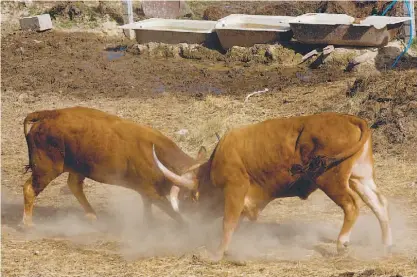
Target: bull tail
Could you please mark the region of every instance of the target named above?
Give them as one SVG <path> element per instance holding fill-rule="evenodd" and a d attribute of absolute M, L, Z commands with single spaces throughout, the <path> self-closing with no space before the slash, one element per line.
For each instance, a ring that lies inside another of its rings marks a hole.
<path fill-rule="evenodd" d="M 370 137 L 371 133 L 366 121 L 361 119 L 350 115 L 351 122 L 359 127 L 361 131 L 361 136 L 360 140 L 356 142 L 353 146 L 338 154 L 332 157 L 325 157 L 324 161 L 320 159 L 324 157 L 316 157 L 317 160 L 312 163 L 320 164 L 324 165 L 324 169 L 327 170 L 337 165 L 346 160 L 358 152 L 363 147 Z"/>
<path fill-rule="evenodd" d="M 333 157 L 332 159 L 337 162 L 341 162 L 349 158 L 359 151 L 365 144 L 368 140 L 371 134 L 371 133 L 366 121 L 362 119 L 352 116 L 351 117 L 351 122 L 359 127 L 361 131 L 361 137 L 359 141 L 357 142 L 351 147 Z"/>
<path fill-rule="evenodd" d="M 29 161 L 29 165 L 25 165 L 25 169 L 24 174 L 28 172 L 28 171 L 32 169 L 31 160 L 31 143 L 28 137 L 28 124 L 32 124 L 38 122 L 47 118 L 53 118 L 57 115 L 56 111 L 53 111 L 46 110 L 42 111 L 35 112 L 28 114 L 24 120 L 23 125 L 24 129 L 24 133 L 28 148 Z"/>
<path fill-rule="evenodd" d="M 34 123 L 45 119 L 48 118 L 52 118 L 56 117 L 57 113 L 56 111 L 45 110 L 43 111 L 34 112 L 29 114 L 28 114 L 24 120 L 23 124 L 24 126 L 24 131 L 25 137 L 27 137 L 28 131 L 28 124 Z"/>
<path fill-rule="evenodd" d="M 332 157 L 318 156 L 312 157 L 308 164 L 306 165 L 293 164 L 290 169 L 290 173 L 293 175 L 302 174 L 307 174 L 308 178 L 312 178 L 316 177 L 320 175 L 329 169 L 339 164 L 345 160 L 349 158 L 358 152 L 365 144 L 368 140 L 371 133 L 366 121 L 352 116 L 350 119 L 352 123 L 356 125 L 360 128 L 361 132 L 361 136 L 360 140 L 351 147 L 340 153 Z"/>

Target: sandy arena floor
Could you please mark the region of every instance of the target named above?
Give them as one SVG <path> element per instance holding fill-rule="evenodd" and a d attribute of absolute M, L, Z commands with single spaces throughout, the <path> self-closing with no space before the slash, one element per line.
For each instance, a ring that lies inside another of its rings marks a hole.
<path fill-rule="evenodd" d="M 357 73 L 320 69 L 314 71 L 307 82 L 297 77 L 296 71 L 307 74 L 304 68 L 283 69 L 276 65 L 257 65 L 246 67 L 241 65 L 179 59 L 149 59 L 129 53 L 111 61 L 102 49 L 124 43 L 121 39 L 106 39 L 90 34 L 74 34 L 51 32 L 38 34 L 17 32 L 2 39 L 2 98 L 1 131 L 2 143 L 1 229 L 2 276 L 306 276 L 400 276 L 417 276 L 417 162 L 415 150 L 417 87 L 409 81 L 417 79 L 417 70 L 402 70 L 392 73 L 382 73 L 354 98 L 346 98 L 347 87 L 358 77 Z M 28 175 L 22 175 L 28 158 L 22 123 L 27 113 L 37 110 L 66 107 L 75 105 L 94 107 L 156 128 L 175 140 L 186 152 L 195 155 L 201 144 L 212 150 L 216 139 L 215 132 L 222 134 L 229 128 L 273 117 L 306 114 L 322 111 L 336 111 L 362 114 L 374 122 L 379 119 L 375 111 L 388 104 L 387 124 L 374 130 L 377 185 L 390 201 L 395 247 L 392 257 L 381 257 L 380 231 L 377 220 L 365 206 L 354 230 L 349 254 L 344 257 L 336 256 L 335 240 L 342 222 L 343 212 L 321 192 L 314 193 L 308 200 L 290 199 L 276 199 L 262 213 L 258 223 L 254 225 L 245 224 L 236 234 L 232 243 L 230 259 L 214 264 L 207 262 L 207 248 L 217 244 L 221 221 L 208 222 L 207 226 L 192 226 L 192 234 L 181 233 L 165 215 L 155 210 L 161 224 L 151 230 L 142 224 L 141 197 L 132 191 L 87 180 L 85 190 L 88 198 L 98 213 L 99 221 L 93 226 L 84 220 L 82 209 L 76 200 L 66 189 L 66 175 L 54 180 L 37 199 L 34 212 L 36 229 L 26 233 L 18 227 L 23 210 L 22 187 Z M 389 119 L 393 115 L 400 117 L 404 131 L 400 136 Z M 270 89 L 269 93 L 253 96 L 244 104 L 246 94 L 266 87 Z M 389 96 L 392 100 L 378 101 L 378 92 Z M 190 132 L 184 136 L 175 133 L 182 128 Z M 246 261 L 242 265 L 234 260 Z"/>

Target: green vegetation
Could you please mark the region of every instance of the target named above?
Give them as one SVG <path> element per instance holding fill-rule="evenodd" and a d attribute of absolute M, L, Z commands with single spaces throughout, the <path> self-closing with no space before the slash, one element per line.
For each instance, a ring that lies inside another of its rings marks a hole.
<path fill-rule="evenodd" d="M 38 15 L 44 12 L 36 6 L 34 4 L 32 7 L 31 5 L 28 9 L 28 12 L 29 16 L 33 16 Z"/>
<path fill-rule="evenodd" d="M 411 49 L 414 49 L 412 50 L 417 51 L 417 38 L 416 36 L 413 40 L 412 44 L 411 45 Z"/>

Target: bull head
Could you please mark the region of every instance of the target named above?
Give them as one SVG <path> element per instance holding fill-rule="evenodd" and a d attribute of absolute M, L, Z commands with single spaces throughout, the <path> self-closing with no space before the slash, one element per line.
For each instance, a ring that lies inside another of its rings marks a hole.
<path fill-rule="evenodd" d="M 186 188 L 192 191 L 192 197 L 194 201 L 197 201 L 199 196 L 198 191 L 196 191 L 197 183 L 192 172 L 192 171 L 196 169 L 201 165 L 198 163 L 189 168 L 185 174 L 179 175 L 175 173 L 170 170 L 159 160 L 155 151 L 155 147 L 153 144 L 153 157 L 155 162 L 157 166 L 162 172 L 166 178 L 175 184 L 170 191 L 169 199 L 172 207 L 176 212 L 179 212 L 178 203 L 178 196 L 180 187 Z M 201 160 L 206 153 L 206 149 L 203 147 L 201 147 L 197 159 L 197 160 Z"/>

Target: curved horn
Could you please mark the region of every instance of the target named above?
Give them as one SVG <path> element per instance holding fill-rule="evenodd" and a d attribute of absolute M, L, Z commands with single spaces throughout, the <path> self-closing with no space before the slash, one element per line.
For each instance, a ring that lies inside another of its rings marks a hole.
<path fill-rule="evenodd" d="M 216 132 L 215 134 L 219 143 L 220 140 L 220 137 L 218 133 Z"/>
<path fill-rule="evenodd" d="M 201 164 L 199 163 L 197 164 L 196 164 L 187 169 L 186 172 L 189 172 L 194 170 L 201 166 Z"/>
<path fill-rule="evenodd" d="M 174 211 L 179 212 L 178 201 L 178 196 L 180 189 L 180 188 L 176 186 L 172 186 L 170 192 L 169 198 L 171 205 L 174 210 Z"/>
<path fill-rule="evenodd" d="M 193 181 L 183 176 L 178 175 L 171 171 L 162 164 L 159 160 L 156 154 L 155 149 L 155 145 L 153 145 L 153 156 L 154 160 L 157 165 L 157 166 L 162 172 L 166 178 L 174 183 L 179 186 L 185 187 L 189 189 L 194 189 L 195 185 Z"/>

